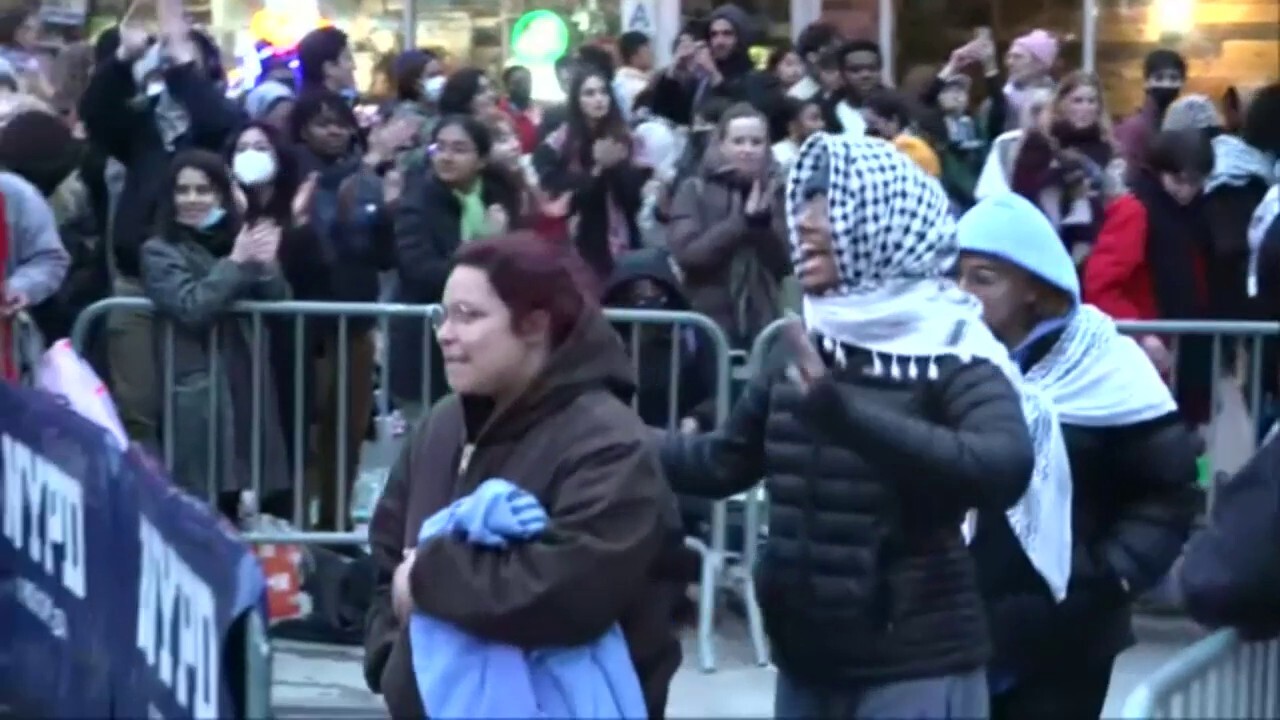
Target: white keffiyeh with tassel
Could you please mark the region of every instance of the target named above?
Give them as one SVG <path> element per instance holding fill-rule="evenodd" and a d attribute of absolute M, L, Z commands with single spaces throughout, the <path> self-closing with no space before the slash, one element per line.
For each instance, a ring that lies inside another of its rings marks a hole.
<path fill-rule="evenodd" d="M 1024 383 L 1016 364 L 983 322 L 981 305 L 946 276 L 957 255 L 956 228 L 943 187 L 885 141 L 820 133 L 807 140 L 800 150 L 787 183 L 787 210 L 795 261 L 800 259 L 796 216 L 803 204 L 818 194 L 826 196 L 840 285 L 822 297 L 805 296 L 803 313 L 807 328 L 823 337 L 869 350 L 888 372 L 937 378 L 934 358 L 951 354 L 967 362 L 978 357 L 998 366 L 1019 389 L 1036 455 L 1033 477 L 1024 496 L 1006 515 L 1026 554 L 1057 600 L 1065 597 L 1071 569 L 1071 482 L 1066 450 L 1055 408 L 1034 385 Z M 917 366 L 917 358 L 929 358 L 923 372 Z"/>

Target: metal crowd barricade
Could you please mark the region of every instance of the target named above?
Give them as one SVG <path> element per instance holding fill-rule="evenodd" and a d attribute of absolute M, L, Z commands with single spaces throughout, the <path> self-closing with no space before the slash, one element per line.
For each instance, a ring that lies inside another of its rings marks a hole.
<path fill-rule="evenodd" d="M 293 338 L 293 442 L 299 457 L 293 461 L 293 527 L 304 527 L 309 514 L 303 504 L 306 470 L 300 457 L 306 457 L 309 444 L 303 414 L 303 396 L 312 390 L 304 384 L 307 335 L 314 332 L 304 321 L 322 318 L 337 325 L 337 381 L 343 385 L 351 370 L 347 350 L 348 324 L 352 318 L 409 318 L 423 321 L 422 386 L 424 402 L 429 403 L 432 369 L 433 319 L 439 317 L 439 305 L 421 305 L 297 302 L 242 302 L 229 312 L 245 316 L 241 326 L 248 333 L 252 370 L 251 489 L 262 499 L 263 419 L 265 387 L 265 338 L 279 336 L 281 320 L 291 329 Z M 714 631 L 719 592 L 730 589 L 742 594 L 758 662 L 768 662 L 763 626 L 750 577 L 756 550 L 754 542 L 745 543 L 743 563 L 726 550 L 728 511 L 727 502 L 714 503 L 708 539 L 689 537 L 687 542 L 702 558 L 698 629 L 699 659 L 703 671 L 713 671 L 716 664 Z M 711 341 L 715 360 L 714 415 L 717 426 L 728 416 L 730 401 L 730 351 L 727 337 L 716 323 L 703 315 L 689 312 L 612 309 L 605 311 L 613 324 L 630 326 L 629 349 L 637 366 L 643 326 L 667 327 L 678 340 L 670 344 L 667 428 L 678 429 L 683 337 L 682 329 L 693 329 L 703 342 Z M 174 327 L 171 321 L 158 319 L 153 326 L 159 352 L 157 377 L 162 387 L 160 450 L 167 468 L 174 468 Z M 364 545 L 367 535 L 340 525 L 337 530 L 313 532 L 280 531 L 245 533 L 246 541 L 256 544 L 322 545 Z M 83 350 L 92 323 L 104 321 L 107 313 L 149 311 L 152 306 L 147 299 L 122 297 L 103 300 L 86 309 L 77 320 L 72 335 L 73 345 Z M 348 506 L 346 467 L 347 409 L 345 392 L 337 393 L 337 507 Z M 211 378 L 208 403 L 215 409 L 223 396 L 217 393 L 223 318 L 211 324 L 204 351 Z M 220 485 L 210 458 L 204 485 L 208 500 L 215 501 Z M 272 330 L 265 327 L 265 317 L 278 319 Z M 213 442 L 217 434 L 211 423 L 206 441 Z M 388 376 L 385 360 L 381 371 L 384 384 Z M 385 398 L 385 384 L 378 393 Z"/>
<path fill-rule="evenodd" d="M 298 302 L 238 302 L 230 312 L 244 316 L 241 329 L 247 331 L 251 383 L 249 488 L 257 499 L 263 499 L 264 448 L 267 382 L 274 379 L 269 369 L 268 338 L 286 340 L 279 326 L 267 328 L 268 319 L 288 322 L 292 357 L 292 426 L 283 442 L 296 453 L 291 463 L 293 505 L 290 519 L 295 527 L 303 527 L 311 514 L 303 503 L 308 457 L 324 443 L 332 441 L 337 508 L 344 508 L 348 505 L 350 420 L 348 392 L 335 391 L 333 412 L 336 438 L 311 438 L 306 413 L 308 395 L 316 390 L 306 382 L 317 375 L 309 351 L 317 337 L 334 337 L 334 388 L 345 388 L 351 377 L 353 320 L 403 318 L 420 320 L 424 324 L 423 371 L 423 398 L 429 398 L 431 325 L 440 308 L 434 305 Z M 226 313 L 209 323 L 203 353 L 207 368 L 207 458 L 204 485 L 206 501 L 217 502 L 222 471 L 218 463 L 232 461 L 211 450 L 221 439 L 217 422 L 221 420 L 223 355 Z M 175 324 L 157 316 L 151 332 L 157 337 L 160 414 L 159 450 L 167 470 L 175 469 Z M 151 311 L 152 303 L 143 297 L 114 297 L 97 302 L 79 314 L 71 334 L 74 347 L 83 352 L 92 324 L 105 320 L 108 313 Z M 309 321 L 333 322 L 335 328 L 321 331 L 307 325 Z M 339 530 L 345 529 L 345 512 L 333 519 Z M 189 489 L 195 484 L 191 478 L 181 478 L 179 484 Z M 224 426 L 221 432 L 234 432 Z"/>
<path fill-rule="evenodd" d="M 1280 718 L 1280 639 L 1247 643 L 1233 629 L 1219 631 L 1178 652 L 1153 674 L 1132 690 L 1124 702 L 1121 716 L 1127 720 L 1233 720 L 1237 718 Z"/>
<path fill-rule="evenodd" d="M 1205 457 L 1211 467 L 1242 465 L 1246 457 L 1224 458 L 1215 456 L 1216 452 L 1224 450 L 1213 442 L 1217 422 L 1223 419 L 1219 412 L 1226 400 L 1222 393 L 1223 389 L 1240 390 L 1250 427 L 1247 437 L 1239 439 L 1238 455 L 1251 455 L 1256 448 L 1261 429 L 1259 423 L 1265 410 L 1262 390 L 1264 385 L 1263 341 L 1280 336 L 1280 323 L 1243 321 L 1168 321 L 1124 321 L 1117 323 L 1120 330 L 1128 335 L 1153 335 L 1172 340 L 1169 349 L 1175 360 L 1179 359 L 1179 344 L 1191 338 L 1208 338 L 1210 345 L 1210 365 L 1207 379 L 1209 416 L 1204 429 L 1207 433 Z M 1218 485 L 1228 479 L 1229 473 L 1219 473 L 1207 479 L 1206 511 L 1212 508 Z M 1174 384 L 1182 369 L 1175 364 L 1170 382 Z"/>

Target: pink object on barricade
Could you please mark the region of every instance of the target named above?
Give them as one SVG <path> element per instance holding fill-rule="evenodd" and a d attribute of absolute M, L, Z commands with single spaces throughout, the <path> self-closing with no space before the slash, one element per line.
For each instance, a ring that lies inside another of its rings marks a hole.
<path fill-rule="evenodd" d="M 108 431 L 119 443 L 122 448 L 127 447 L 129 442 L 116 408 L 107 388 L 90 365 L 77 353 L 68 339 L 63 339 L 54 343 L 43 355 L 36 369 L 35 384 L 37 388 L 63 399 L 66 405 L 82 416 Z"/>

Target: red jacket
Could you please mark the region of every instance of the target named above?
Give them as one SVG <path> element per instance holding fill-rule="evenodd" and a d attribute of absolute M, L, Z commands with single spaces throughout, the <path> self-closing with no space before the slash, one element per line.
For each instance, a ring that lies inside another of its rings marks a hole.
<path fill-rule="evenodd" d="M 1105 210 L 1103 223 L 1084 270 L 1083 287 L 1084 299 L 1117 320 L 1160 320 L 1160 316 L 1147 259 L 1148 217 L 1145 206 L 1132 194 L 1126 194 L 1109 204 Z M 1203 258 L 1196 256 L 1195 261 L 1199 290 L 1203 295 L 1204 271 Z"/>

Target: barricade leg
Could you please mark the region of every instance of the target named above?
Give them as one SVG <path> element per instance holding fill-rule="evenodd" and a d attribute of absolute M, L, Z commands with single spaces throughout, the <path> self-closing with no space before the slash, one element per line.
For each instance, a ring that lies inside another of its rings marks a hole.
<path fill-rule="evenodd" d="M 272 660 L 273 652 L 265 624 L 258 613 L 252 613 L 247 620 L 245 631 L 245 714 L 247 719 L 260 720 L 272 717 L 271 695 L 272 679 Z"/>
<path fill-rule="evenodd" d="M 754 574 L 758 560 L 758 553 L 762 524 L 763 487 L 758 487 L 745 494 L 744 505 L 743 550 L 742 561 L 737 569 L 738 578 L 746 610 L 749 630 L 757 662 L 761 666 L 769 664 L 770 656 L 762 616 L 755 591 Z"/>
<path fill-rule="evenodd" d="M 340 367 L 338 337 L 327 338 L 323 356 L 318 363 L 316 385 L 321 395 L 317 401 L 319 427 L 315 441 L 316 460 L 313 466 L 311 489 L 308 495 L 319 500 L 319 528 L 341 530 L 347 509 L 338 506 L 339 497 L 345 499 L 351 496 L 351 485 L 356 477 L 360 452 L 374 405 L 374 365 L 376 358 L 376 347 L 372 331 L 350 333 L 348 344 L 346 368 Z M 339 442 L 345 442 L 345 452 L 339 452 Z"/>

